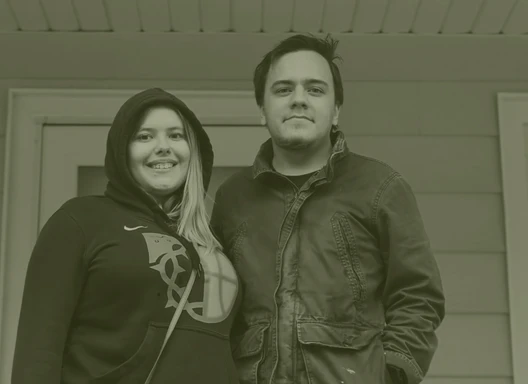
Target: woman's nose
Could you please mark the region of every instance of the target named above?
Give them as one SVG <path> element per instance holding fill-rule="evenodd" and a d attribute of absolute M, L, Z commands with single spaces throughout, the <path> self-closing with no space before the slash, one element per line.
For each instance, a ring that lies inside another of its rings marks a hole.
<path fill-rule="evenodd" d="M 170 148 L 168 140 L 165 138 L 158 138 L 156 150 L 156 153 L 162 152 L 163 153 L 168 153 L 170 150 Z"/>

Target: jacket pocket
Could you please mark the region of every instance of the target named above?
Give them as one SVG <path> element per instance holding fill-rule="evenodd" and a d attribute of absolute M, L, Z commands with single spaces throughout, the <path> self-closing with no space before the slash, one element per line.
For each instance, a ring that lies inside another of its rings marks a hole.
<path fill-rule="evenodd" d="M 105 374 L 96 378 L 91 382 L 95 384 L 143 384 L 151 370 L 158 355 L 167 331 L 167 325 L 161 325 L 154 323 L 150 323 L 144 338 L 138 349 L 124 362 Z"/>
<path fill-rule="evenodd" d="M 385 360 L 383 346 L 381 340 L 382 331 L 377 329 L 362 329 L 350 324 L 337 324 L 331 325 L 323 323 L 303 322 L 297 322 L 297 335 L 310 384 L 338 383 L 345 384 L 380 384 L 385 383 Z"/>
<path fill-rule="evenodd" d="M 366 283 L 358 253 L 356 240 L 350 223 L 343 212 L 336 212 L 331 220 L 334 235 L 340 260 L 345 270 L 346 276 L 353 293 L 354 302 L 359 305 L 363 305 L 365 301 L 366 289 Z"/>
<path fill-rule="evenodd" d="M 239 377 L 240 384 L 258 384 L 258 371 L 261 364 L 265 357 L 265 347 L 264 349 L 266 332 L 269 328 L 269 323 L 258 323 L 250 326 L 242 336 L 239 343 L 235 348 L 233 354 Z"/>

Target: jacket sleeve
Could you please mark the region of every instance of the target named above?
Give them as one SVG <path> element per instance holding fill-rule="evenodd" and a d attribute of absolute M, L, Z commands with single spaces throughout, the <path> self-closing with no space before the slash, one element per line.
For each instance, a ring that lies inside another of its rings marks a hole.
<path fill-rule="evenodd" d="M 61 382 L 62 357 L 70 324 L 81 289 L 84 270 L 82 263 L 84 248 L 84 236 L 77 224 L 65 211 L 59 210 L 47 222 L 39 235 L 28 265 L 18 327 L 12 373 L 12 384 L 57 384 Z"/>
<path fill-rule="evenodd" d="M 383 341 L 388 367 L 405 371 L 404 377 L 409 384 L 416 384 L 422 381 L 428 370 L 438 343 L 436 332 L 445 315 L 445 300 L 440 275 L 418 207 L 417 202 L 410 186 L 400 175 L 395 173 L 382 187 L 375 201 L 373 219 L 379 235 L 380 246 L 386 269 L 386 281 L 383 295 L 386 323 Z"/>
<path fill-rule="evenodd" d="M 220 186 L 217 191 L 215 195 L 214 203 L 211 215 L 210 224 L 211 229 L 213 233 L 224 249 L 224 252 L 226 246 L 224 237 L 222 229 L 223 227 L 222 208 L 223 204 L 222 199 L 222 186 Z"/>
<path fill-rule="evenodd" d="M 223 229 L 224 225 L 224 219 L 222 209 L 227 203 L 222 199 L 222 186 L 216 191 L 215 200 L 211 216 L 210 225 L 215 235 L 220 243 L 224 248 L 224 254 L 232 261 L 231 257 L 227 251 Z M 240 336 L 247 327 L 244 320 L 243 311 L 239 309 L 234 319 L 231 329 L 230 336 L 231 352 L 234 353 L 239 344 Z M 241 281 L 241 290 L 242 302 L 244 299 L 245 290 Z"/>

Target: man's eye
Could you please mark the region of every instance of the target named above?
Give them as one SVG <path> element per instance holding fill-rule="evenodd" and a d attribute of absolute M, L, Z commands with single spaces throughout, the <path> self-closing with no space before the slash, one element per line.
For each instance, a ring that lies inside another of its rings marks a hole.
<path fill-rule="evenodd" d="M 309 91 L 313 93 L 319 94 L 323 94 L 324 92 L 325 91 L 320 88 L 314 87 L 316 88 L 311 88 Z"/>
<path fill-rule="evenodd" d="M 288 88 L 280 88 L 276 90 L 276 93 L 279 94 L 283 94 L 287 92 L 289 92 L 290 89 Z"/>

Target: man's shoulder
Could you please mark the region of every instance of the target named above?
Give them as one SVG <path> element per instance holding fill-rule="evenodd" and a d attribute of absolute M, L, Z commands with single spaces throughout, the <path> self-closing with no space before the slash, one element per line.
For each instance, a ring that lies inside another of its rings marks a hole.
<path fill-rule="evenodd" d="M 242 186 L 250 185 L 253 181 L 253 170 L 252 166 L 244 167 L 227 177 L 225 181 L 223 181 L 219 187 L 219 190 L 226 193 L 231 193 L 237 190 L 240 190 Z"/>
<path fill-rule="evenodd" d="M 392 166 L 376 158 L 349 151 L 349 154 L 346 158 L 346 173 L 354 178 L 361 177 L 365 178 L 374 183 L 384 182 L 397 176 L 400 177 L 400 173 Z"/>
<path fill-rule="evenodd" d="M 379 197 L 388 191 L 392 191 L 399 196 L 407 195 L 414 195 L 414 190 L 407 178 L 398 170 L 381 160 L 371 157 L 355 153 L 351 153 L 348 157 L 346 166 L 344 171 L 341 175 L 341 181 L 350 186 L 360 185 L 363 190 L 368 192 L 368 195 Z"/>

